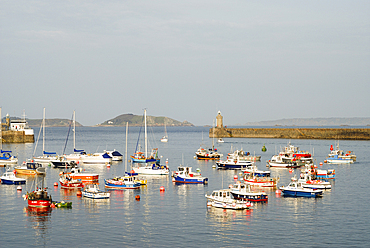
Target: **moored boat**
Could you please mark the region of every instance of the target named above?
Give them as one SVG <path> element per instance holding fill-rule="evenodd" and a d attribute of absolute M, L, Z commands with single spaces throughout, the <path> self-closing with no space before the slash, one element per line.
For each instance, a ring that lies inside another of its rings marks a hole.
<path fill-rule="evenodd" d="M 207 206 L 211 206 L 226 209 L 241 210 L 245 209 L 249 209 L 254 205 L 248 201 L 244 201 L 235 199 L 232 194 L 230 189 L 222 189 L 220 190 L 214 190 L 211 195 L 207 195 L 206 193 L 205 197 L 207 198 Z"/>
<path fill-rule="evenodd" d="M 195 172 L 192 171 L 192 167 L 188 167 L 182 166 L 180 164 L 177 171 L 173 171 L 173 182 L 180 183 L 191 183 L 204 184 L 208 183 L 208 178 L 206 177 L 201 176 L 201 173 Z"/>
<path fill-rule="evenodd" d="M 303 187 L 301 182 L 297 182 L 297 180 L 292 180 L 289 184 L 288 186 L 283 186 L 279 187 L 279 188 L 285 196 L 305 197 L 317 197 L 322 196 L 323 191 L 318 189 L 306 188 Z"/>
<path fill-rule="evenodd" d="M 17 164 L 18 162 L 18 158 L 15 156 L 11 155 L 11 152 L 13 151 L 0 150 L 0 165 L 8 165 Z"/>
<path fill-rule="evenodd" d="M 108 192 L 103 191 L 99 189 L 98 185 L 95 183 L 93 184 L 87 184 L 82 192 L 82 196 L 89 198 L 96 199 L 105 199 L 110 198 L 110 193 Z"/>
<path fill-rule="evenodd" d="M 259 177 L 270 177 L 271 172 L 269 171 L 267 171 L 259 170 L 256 165 L 251 165 L 253 166 L 250 166 L 244 169 L 242 169 L 242 173 L 247 174 L 254 174 L 254 176 Z"/>
<path fill-rule="evenodd" d="M 67 174 L 69 174 L 71 178 L 77 180 L 81 180 L 82 183 L 97 183 L 99 179 L 99 174 L 93 173 L 89 173 L 85 172 L 85 170 L 80 167 L 72 167 L 69 172 L 60 172 L 60 175 Z"/>
<path fill-rule="evenodd" d="M 61 188 L 68 189 L 81 189 L 85 186 L 84 185 L 81 180 L 75 179 L 71 179 L 73 178 L 69 175 L 71 174 L 62 174 L 59 179 L 59 182 L 61 186 Z"/>
<path fill-rule="evenodd" d="M 135 183 L 135 178 L 136 177 L 127 175 L 125 176 L 112 178 L 110 179 L 104 179 L 105 185 L 106 188 L 115 189 L 136 189 L 140 188 L 141 184 L 142 183 L 136 182 Z"/>
<path fill-rule="evenodd" d="M 323 181 L 315 179 L 312 178 L 312 175 L 302 173 L 300 176 L 300 179 L 298 179 L 298 182 L 301 183 L 302 187 L 306 188 L 321 189 L 331 189 L 332 186 L 331 186 L 330 182 Z"/>
<path fill-rule="evenodd" d="M 169 175 L 169 171 L 170 171 L 167 165 L 159 165 L 155 163 L 151 164 L 149 163 L 143 166 L 137 165 L 138 166 L 133 166 L 132 169 L 136 174 L 156 175 Z"/>
<path fill-rule="evenodd" d="M 268 201 L 268 195 L 264 192 L 251 191 L 251 186 L 250 184 L 242 183 L 236 183 L 238 184 L 231 185 L 231 193 L 235 199 L 239 200 L 243 200 L 246 201 L 246 200 L 254 202 L 264 202 Z"/>
<path fill-rule="evenodd" d="M 27 179 L 21 178 L 16 177 L 14 172 L 12 171 L 6 171 L 0 178 L 1 184 L 16 185 L 25 184 Z"/>
<path fill-rule="evenodd" d="M 239 157 L 232 156 L 228 156 L 226 160 L 222 160 L 216 161 L 217 168 L 220 169 L 245 169 L 253 165 L 253 162 L 246 160 L 244 160 Z"/>
<path fill-rule="evenodd" d="M 46 174 L 46 170 L 42 165 L 42 164 L 34 162 L 25 162 L 22 165 L 18 166 L 17 166 L 13 169 L 15 170 L 17 174 L 34 175 L 44 175 Z"/>

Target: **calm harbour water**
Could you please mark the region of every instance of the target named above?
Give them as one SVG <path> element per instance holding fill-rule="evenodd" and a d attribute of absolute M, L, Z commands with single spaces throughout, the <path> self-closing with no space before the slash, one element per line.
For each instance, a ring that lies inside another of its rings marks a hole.
<path fill-rule="evenodd" d="M 370 243 L 370 218 L 368 213 L 370 209 L 369 174 L 370 159 L 367 155 L 370 150 L 370 141 L 340 141 L 340 148 L 346 151 L 351 149 L 357 156 L 357 162 L 350 165 L 324 165 L 319 167 L 336 169 L 336 180 L 332 182 L 333 188 L 325 191 L 322 199 L 277 197 L 274 190 L 265 190 L 269 195 L 269 202 L 264 204 L 258 203 L 250 210 L 237 211 L 207 208 L 205 194 L 217 189 L 226 188 L 234 182 L 233 176 L 240 171 L 225 171 L 212 168 L 214 161 L 198 161 L 194 159 L 194 153 L 202 143 L 208 146 L 212 146 L 212 139 L 208 138 L 209 127 L 167 127 L 169 143 L 161 143 L 160 139 L 164 133 L 164 129 L 157 127 L 148 129 L 148 138 L 150 147 L 158 147 L 163 164 L 168 157 L 171 172 L 183 161 L 185 165 L 200 169 L 202 174 L 210 179 L 208 185 L 174 185 L 170 176 L 147 176 L 148 184 L 137 190 L 111 190 L 111 198 L 107 200 L 95 200 L 77 197 L 76 192 L 53 187 L 53 183 L 58 181 L 60 170 L 47 166 L 47 174 L 44 181 L 54 200 L 73 201 L 72 209 L 54 209 L 46 213 L 35 213 L 29 210 L 21 195 L 33 189 L 35 176 L 21 176 L 28 180 L 21 193 L 16 191 L 16 186 L 8 185 L 0 185 L 0 247 L 47 247 L 84 246 L 95 247 L 112 246 L 161 247 L 294 247 L 368 247 Z M 79 127 L 76 133 L 76 148 L 83 149 L 90 153 L 116 149 L 125 154 L 125 128 Z M 283 139 L 250 139 L 226 138 L 224 143 L 215 145 L 224 156 L 233 149 L 241 149 L 262 156 L 261 161 L 256 163 L 259 169 L 266 169 L 266 162 L 283 147 L 287 145 L 290 140 Z M 301 150 L 313 152 L 318 164 L 324 161 L 334 140 L 291 140 L 291 144 L 300 147 Z M 62 154 L 67 134 L 68 128 L 46 128 L 46 150 Z M 88 171 L 99 173 L 100 187 L 104 189 L 104 178 L 122 175 L 124 171 L 124 162 L 112 164 L 110 168 L 104 165 L 81 165 Z M 19 163 L 31 157 L 35 148 L 36 144 L 3 144 L 3 149 L 11 149 L 19 158 Z M 276 169 L 272 168 L 272 176 L 281 176 L 278 186 L 287 185 L 292 177 L 299 174 L 299 170 Z M 138 127 L 129 127 L 128 154 L 132 154 L 136 146 L 139 131 Z M 71 134 L 65 153 L 71 153 L 74 147 Z M 36 155 L 42 155 L 42 138 L 41 137 L 36 150 Z M 268 152 L 260 152 L 264 143 Z M 141 201 L 135 201 L 135 195 L 140 195 Z M 35 140 L 40 130 L 35 127 Z M 160 186 L 165 186 L 165 193 L 159 190 Z M 6 168 L 0 168 L 0 173 L 4 172 Z"/>

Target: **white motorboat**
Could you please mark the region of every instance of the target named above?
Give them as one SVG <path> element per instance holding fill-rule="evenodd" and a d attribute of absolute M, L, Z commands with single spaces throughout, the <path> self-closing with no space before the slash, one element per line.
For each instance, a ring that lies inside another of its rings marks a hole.
<path fill-rule="evenodd" d="M 253 206 L 253 203 L 252 203 L 248 201 L 236 200 L 231 192 L 231 189 L 223 189 L 219 190 L 214 190 L 211 195 L 207 195 L 206 193 L 205 197 L 207 198 L 207 206 L 211 206 L 226 209 L 230 209 L 239 210 L 248 209 Z"/>
<path fill-rule="evenodd" d="M 98 186 L 98 185 L 94 183 L 95 184 L 87 184 L 82 192 L 82 196 L 89 198 L 96 199 L 105 199 L 110 198 L 110 194 L 109 192 L 101 191 Z"/>

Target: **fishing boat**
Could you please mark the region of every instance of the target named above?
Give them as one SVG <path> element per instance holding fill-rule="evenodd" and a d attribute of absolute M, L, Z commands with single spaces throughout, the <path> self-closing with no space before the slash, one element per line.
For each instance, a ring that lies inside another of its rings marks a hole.
<path fill-rule="evenodd" d="M 160 163 L 160 159 L 158 155 L 158 148 L 154 148 L 151 153 L 149 157 L 148 154 L 148 149 L 147 130 L 147 126 L 146 109 L 144 109 L 144 140 L 145 148 L 144 153 L 141 151 L 139 142 L 140 140 L 140 131 L 139 134 L 138 139 L 134 155 L 131 156 L 133 163 L 152 163 L 154 162 L 158 164 Z"/>
<path fill-rule="evenodd" d="M 250 152 L 246 152 L 242 149 L 240 150 L 236 150 L 228 154 L 228 157 L 238 157 L 240 160 L 245 161 L 259 161 L 261 160 L 261 156 L 257 155 L 251 155 L 251 153 Z"/>
<path fill-rule="evenodd" d="M 219 190 L 214 190 L 211 195 L 204 194 L 207 199 L 207 206 L 211 206 L 219 208 L 237 210 L 250 209 L 253 205 L 254 204 L 248 201 L 236 200 L 231 192 L 231 189 L 223 189 Z"/>
<path fill-rule="evenodd" d="M 42 180 L 42 185 L 40 189 L 38 186 L 36 181 L 35 184 L 35 190 L 31 192 L 28 192 L 24 195 L 23 196 L 24 200 L 27 200 L 28 204 L 29 207 L 40 208 L 50 208 L 50 206 L 52 202 L 52 197 L 48 194 L 47 189 L 48 188 L 44 188 L 43 182 L 44 178 Z"/>
<path fill-rule="evenodd" d="M 298 178 L 298 183 L 301 183 L 302 187 L 306 188 L 321 189 L 331 189 L 332 186 L 331 186 L 330 182 L 318 180 L 312 178 L 312 175 L 306 174 L 301 173 L 300 178 L 299 180 Z"/>
<path fill-rule="evenodd" d="M 70 175 L 71 174 L 62 174 L 59 179 L 59 182 L 61 186 L 61 188 L 66 189 L 81 189 L 85 186 L 84 185 L 81 180 L 77 179 L 73 179 Z"/>
<path fill-rule="evenodd" d="M 341 157 L 340 155 L 331 155 L 333 156 L 329 157 L 325 160 L 324 161 L 325 163 L 340 164 L 347 164 L 354 163 L 354 161 L 352 159 L 348 158 Z"/>
<path fill-rule="evenodd" d="M 192 171 L 192 167 L 188 167 L 182 166 L 180 164 L 177 171 L 173 171 L 173 182 L 180 183 L 193 183 L 204 184 L 208 183 L 208 178 L 206 177 L 201 176 L 201 173 L 195 172 Z"/>
<path fill-rule="evenodd" d="M 346 159 L 351 160 L 353 161 L 348 163 L 352 163 L 356 161 L 357 157 L 353 151 L 349 151 L 345 152 L 339 148 L 339 140 L 336 145 L 336 149 L 333 148 L 333 145 L 330 146 L 330 151 L 332 151 L 328 154 L 328 158 L 332 158 L 336 156 L 341 159 Z"/>
<path fill-rule="evenodd" d="M 323 192 L 323 191 L 318 189 L 308 188 L 303 187 L 301 182 L 298 182 L 293 178 L 291 182 L 290 182 L 288 186 L 283 186 L 279 187 L 279 188 L 285 196 L 305 197 L 317 197 L 322 196 Z"/>
<path fill-rule="evenodd" d="M 87 184 L 82 192 L 82 196 L 89 198 L 96 199 L 105 199 L 110 198 L 110 194 L 109 192 L 101 191 L 98 186 L 99 185 L 95 183 L 93 184 Z"/>
<path fill-rule="evenodd" d="M 7 170 L 0 178 L 1 184 L 16 185 L 24 184 L 26 183 L 26 179 L 16 177 L 14 172 Z"/>
<path fill-rule="evenodd" d="M 250 184 L 242 183 L 236 183 L 238 184 L 231 185 L 231 193 L 235 199 L 239 200 L 257 202 L 264 202 L 268 201 L 268 195 L 264 192 L 251 191 L 251 186 Z"/>
<path fill-rule="evenodd" d="M 242 173 L 247 174 L 252 174 L 257 177 L 270 177 L 270 171 L 267 171 L 259 170 L 256 165 L 255 166 L 254 164 L 244 169 L 242 169 Z"/>
<path fill-rule="evenodd" d="M 293 158 L 288 157 L 288 155 L 284 155 L 278 154 L 280 155 L 275 155 L 268 161 L 267 162 L 267 166 L 273 167 L 288 168 L 298 168 L 299 166 L 297 162 L 294 160 L 293 162 Z"/>
<path fill-rule="evenodd" d="M 237 156 L 228 156 L 226 160 L 222 160 L 216 161 L 217 168 L 220 169 L 245 169 L 253 165 L 253 162 L 246 160 L 243 159 Z"/>
<path fill-rule="evenodd" d="M 79 180 L 83 183 L 97 183 L 99 179 L 99 174 L 93 173 L 89 173 L 85 172 L 85 170 L 80 167 L 72 167 L 69 172 L 60 172 L 60 176 L 62 176 L 64 174 L 69 174 L 71 178 L 75 180 Z"/>
<path fill-rule="evenodd" d="M 17 166 L 13 169 L 15 170 L 17 174 L 34 175 L 44 175 L 46 174 L 46 170 L 42 165 L 42 164 L 34 162 L 24 162 L 21 164 L 23 165 Z"/>
<path fill-rule="evenodd" d="M 43 119 L 42 123 L 41 128 L 43 131 L 43 151 L 41 156 L 33 157 L 34 162 L 43 163 L 50 163 L 51 161 L 55 161 L 59 159 L 58 154 L 57 156 L 56 152 L 49 152 L 45 151 L 45 113 L 45 107 L 43 110 Z M 37 147 L 38 140 L 37 139 L 36 146 Z M 35 150 L 36 152 L 36 147 Z"/>
<path fill-rule="evenodd" d="M 135 182 L 135 178 L 136 177 L 127 175 L 125 176 L 112 178 L 110 179 L 104 179 L 105 185 L 106 188 L 115 189 L 136 189 L 140 188 L 141 184 L 140 182 Z"/>
<path fill-rule="evenodd" d="M 252 172 L 248 174 L 244 174 L 243 178 L 244 182 L 252 186 L 257 187 L 264 187 L 275 188 L 277 185 L 277 181 L 278 183 L 279 179 L 278 177 L 262 177 L 254 175 L 254 173 Z"/>

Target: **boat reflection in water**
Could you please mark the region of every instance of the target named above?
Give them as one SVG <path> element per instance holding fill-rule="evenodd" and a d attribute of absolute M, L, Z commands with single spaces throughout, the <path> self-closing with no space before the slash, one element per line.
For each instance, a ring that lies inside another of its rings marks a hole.
<path fill-rule="evenodd" d="M 224 209 L 211 207 L 207 207 L 207 210 L 206 215 L 207 219 L 211 219 L 217 222 L 226 223 L 230 223 L 230 225 L 232 225 L 234 221 L 238 221 L 245 220 L 250 223 L 253 213 L 253 209 L 241 210 L 237 211 L 228 209 Z"/>
<path fill-rule="evenodd" d="M 35 230 L 35 235 L 32 235 L 35 237 L 33 245 L 39 246 L 46 247 L 47 242 L 46 238 L 50 235 L 48 232 L 49 229 L 52 224 L 51 223 L 51 216 L 52 208 L 48 208 L 30 207 L 29 206 L 24 208 L 24 212 L 27 218 L 28 223 L 26 224 L 26 228 L 30 228 L 34 230 Z M 30 241 L 29 244 L 32 244 L 32 241 Z"/>

